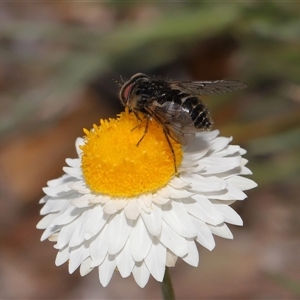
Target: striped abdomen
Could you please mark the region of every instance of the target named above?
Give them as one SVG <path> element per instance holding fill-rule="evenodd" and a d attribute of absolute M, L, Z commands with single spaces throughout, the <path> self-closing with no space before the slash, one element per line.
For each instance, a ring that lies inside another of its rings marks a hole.
<path fill-rule="evenodd" d="M 209 111 L 208 111 L 206 107 L 198 98 L 199 97 L 192 96 L 188 96 L 183 99 L 182 100 L 182 106 L 183 108 L 188 110 L 192 120 L 193 120 L 195 128 L 200 129 L 207 130 L 211 129 L 212 124 Z"/>

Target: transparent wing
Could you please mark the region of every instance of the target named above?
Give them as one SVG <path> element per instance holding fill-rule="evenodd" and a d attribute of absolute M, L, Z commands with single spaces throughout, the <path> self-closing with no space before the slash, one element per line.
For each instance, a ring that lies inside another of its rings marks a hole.
<path fill-rule="evenodd" d="M 180 143 L 184 145 L 191 144 L 194 140 L 195 134 L 198 130 L 195 128 L 194 123 L 190 116 L 189 112 L 182 108 L 182 106 L 173 102 L 168 101 L 161 105 L 156 102 L 151 103 L 147 108 L 148 113 L 158 122 L 163 126 L 164 130 L 171 138 Z"/>
<path fill-rule="evenodd" d="M 171 88 L 178 89 L 179 89 L 186 92 L 191 94 L 202 95 L 219 95 L 234 92 L 246 88 L 247 86 L 244 82 L 238 81 L 217 80 L 219 81 L 197 81 L 175 82 L 169 82 Z"/>

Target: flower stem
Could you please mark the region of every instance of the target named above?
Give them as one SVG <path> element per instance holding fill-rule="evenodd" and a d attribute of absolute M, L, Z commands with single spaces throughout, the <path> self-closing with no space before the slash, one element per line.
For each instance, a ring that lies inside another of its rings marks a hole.
<path fill-rule="evenodd" d="M 173 289 L 171 279 L 169 272 L 169 270 L 166 266 L 164 277 L 163 280 L 161 284 L 161 290 L 163 295 L 163 299 L 166 300 L 175 300 L 174 292 Z"/>

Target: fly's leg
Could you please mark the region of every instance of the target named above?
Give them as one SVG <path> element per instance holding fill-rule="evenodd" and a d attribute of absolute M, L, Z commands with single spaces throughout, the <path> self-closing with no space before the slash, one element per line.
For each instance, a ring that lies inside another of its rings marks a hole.
<path fill-rule="evenodd" d="M 137 119 L 141 124 L 142 122 L 142 121 L 137 112 L 135 111 L 132 112 L 135 114 L 135 115 Z M 135 126 L 131 131 L 132 131 L 139 127 L 141 125 L 139 124 Z"/>
<path fill-rule="evenodd" d="M 145 129 L 143 135 L 139 141 L 138 142 L 136 146 L 140 146 L 139 145 L 144 138 L 148 130 L 149 123 L 149 119 L 150 118 L 146 117 L 146 122 Z M 141 120 L 143 119 L 141 119 L 136 111 L 133 111 L 133 112 L 140 123 L 144 122 Z M 139 127 L 141 125 L 139 124 L 135 126 L 131 131 L 132 131 Z"/>
<path fill-rule="evenodd" d="M 149 118 L 146 118 L 146 123 L 144 132 L 142 137 L 141 138 L 138 142 L 136 146 L 140 146 L 139 145 L 144 138 L 148 130 L 149 122 Z"/>
<path fill-rule="evenodd" d="M 177 173 L 176 161 L 176 157 L 175 154 L 174 149 L 169 138 L 168 132 L 164 129 L 164 133 L 170 149 L 172 153 L 173 157 L 174 164 L 175 174 Z"/>

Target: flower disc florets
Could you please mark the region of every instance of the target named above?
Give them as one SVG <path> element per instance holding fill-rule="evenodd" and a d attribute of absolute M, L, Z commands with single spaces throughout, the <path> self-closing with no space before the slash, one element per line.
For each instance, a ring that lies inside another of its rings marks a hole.
<path fill-rule="evenodd" d="M 175 167 L 173 154 L 167 140 L 162 128 L 156 121 L 149 119 L 147 130 L 145 132 L 146 120 L 142 115 L 140 121 L 133 113 L 129 113 L 127 109 L 125 112 L 121 113 L 117 119 L 101 120 L 99 126 L 94 125 L 92 131 L 84 130 L 86 136 L 85 143 L 81 148 L 83 152 L 82 157 L 82 168 L 84 177 L 86 182 L 92 191 L 114 197 L 131 197 L 150 192 L 154 192 L 166 185 L 174 174 Z M 177 167 L 181 163 L 182 157 L 181 145 L 170 139 L 175 154 Z"/>

